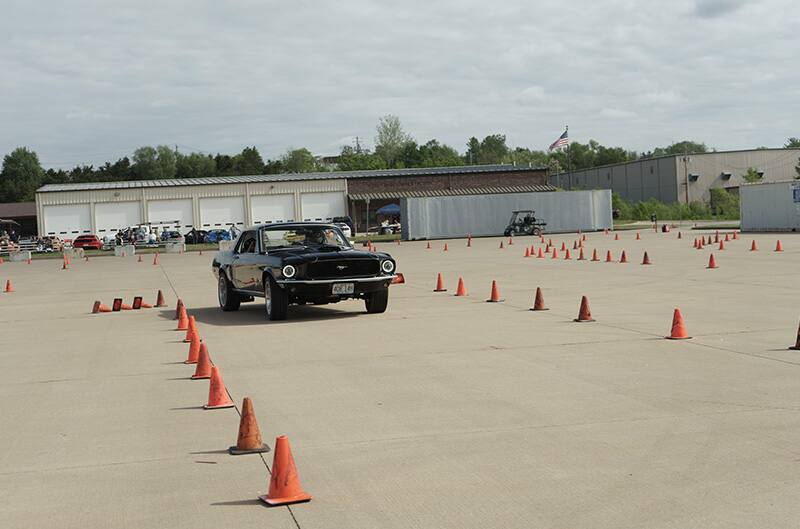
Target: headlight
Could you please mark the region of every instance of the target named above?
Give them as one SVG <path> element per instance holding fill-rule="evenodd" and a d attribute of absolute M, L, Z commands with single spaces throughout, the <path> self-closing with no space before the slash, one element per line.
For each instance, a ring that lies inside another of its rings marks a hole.
<path fill-rule="evenodd" d="M 391 274 L 395 269 L 395 265 L 392 261 L 388 260 L 384 260 L 381 264 L 381 268 L 383 272 L 387 274 Z"/>
<path fill-rule="evenodd" d="M 287 278 L 291 278 L 295 276 L 296 271 L 295 267 L 291 265 L 287 265 L 283 267 L 282 272 L 283 276 Z"/>

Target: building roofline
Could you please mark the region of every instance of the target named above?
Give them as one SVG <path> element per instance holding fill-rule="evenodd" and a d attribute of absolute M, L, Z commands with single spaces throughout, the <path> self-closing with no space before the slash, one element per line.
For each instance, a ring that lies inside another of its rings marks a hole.
<path fill-rule="evenodd" d="M 97 182 L 54 184 L 48 184 L 37 189 L 37 193 L 73 191 L 86 191 L 141 188 L 174 187 L 181 186 L 248 183 L 263 183 L 287 181 L 331 180 L 407 176 L 431 176 L 453 174 L 475 174 L 499 172 L 518 172 L 547 170 L 545 167 L 504 164 L 496 165 L 479 165 L 415 168 L 374 170 L 317 172 L 309 173 L 286 173 L 266 175 L 245 175 L 198 178 L 122 181 L 118 182 Z"/>

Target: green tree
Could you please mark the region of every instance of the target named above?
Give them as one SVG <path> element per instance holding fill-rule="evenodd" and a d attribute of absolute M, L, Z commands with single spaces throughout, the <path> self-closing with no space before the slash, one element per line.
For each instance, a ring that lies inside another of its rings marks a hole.
<path fill-rule="evenodd" d="M 480 142 L 477 138 L 473 136 L 468 140 L 467 144 L 467 150 L 464 157 L 465 161 L 468 165 L 472 165 L 480 163 L 479 161 L 480 157 Z"/>
<path fill-rule="evenodd" d="M 792 137 L 789 137 L 784 145 L 784 148 L 796 149 L 800 149 L 800 138 Z"/>
<path fill-rule="evenodd" d="M 11 202 L 30 201 L 34 199 L 36 189 L 42 185 L 45 175 L 36 153 L 24 147 L 19 147 L 4 157 L 2 169 L 0 173 L 0 202 Z"/>
<path fill-rule="evenodd" d="M 412 140 L 408 134 L 406 134 L 398 117 L 393 115 L 386 115 L 379 119 L 379 123 L 376 127 L 377 134 L 375 138 L 375 154 L 379 155 L 386 163 L 387 167 L 395 167 L 396 162 L 401 152 L 407 143 Z"/>
<path fill-rule="evenodd" d="M 734 195 L 723 188 L 710 188 L 711 202 L 711 206 L 714 213 L 718 218 L 729 219 L 738 219 L 740 213 L 739 200 L 738 195 Z"/>
<path fill-rule="evenodd" d="M 437 140 L 433 139 L 423 145 L 419 146 L 418 150 L 421 157 L 420 167 L 435 167 L 458 166 L 463 164 L 462 160 L 457 151 L 448 145 L 440 144 Z"/>
<path fill-rule="evenodd" d="M 369 170 L 385 169 L 387 166 L 384 159 L 376 154 L 372 153 L 365 149 L 360 149 L 347 145 L 342 148 L 337 164 L 338 169 L 342 171 Z"/>
<path fill-rule="evenodd" d="M 217 172 L 215 159 L 213 157 L 199 153 L 194 153 L 186 154 L 178 153 L 176 159 L 176 178 L 200 178 L 216 176 Z"/>
<path fill-rule="evenodd" d="M 677 155 L 687 153 L 704 153 L 709 152 L 709 149 L 704 142 L 697 142 L 689 140 L 685 140 L 671 144 L 666 147 L 657 147 L 652 152 L 643 154 L 641 158 L 647 158 L 668 155 Z"/>
<path fill-rule="evenodd" d="M 245 147 L 242 152 L 234 158 L 234 169 L 237 175 L 253 175 L 262 174 L 265 168 L 265 165 L 261 156 L 256 147 Z"/>
<path fill-rule="evenodd" d="M 306 148 L 302 148 L 298 149 L 289 149 L 283 156 L 281 160 L 283 166 L 286 172 L 293 173 L 300 173 L 313 172 L 318 170 L 318 166 L 317 161 L 313 154 Z"/>
<path fill-rule="evenodd" d="M 133 177 L 140 180 L 153 179 L 170 179 L 175 177 L 176 171 L 176 159 L 175 152 L 167 146 L 162 145 L 155 148 L 150 146 L 140 147 L 134 151 L 131 170 Z"/>
<path fill-rule="evenodd" d="M 508 154 L 509 150 L 506 144 L 506 136 L 501 134 L 488 135 L 481 141 L 478 162 L 481 164 L 501 164 Z"/>
<path fill-rule="evenodd" d="M 99 180 L 106 181 L 122 181 L 131 179 L 133 176 L 130 160 L 127 156 L 119 159 L 114 163 L 107 162 L 102 166 L 97 169 L 97 176 Z"/>
<path fill-rule="evenodd" d="M 752 167 L 748 167 L 746 171 L 742 176 L 745 181 L 749 183 L 756 182 L 761 180 L 762 176 L 757 170 L 757 169 Z"/>

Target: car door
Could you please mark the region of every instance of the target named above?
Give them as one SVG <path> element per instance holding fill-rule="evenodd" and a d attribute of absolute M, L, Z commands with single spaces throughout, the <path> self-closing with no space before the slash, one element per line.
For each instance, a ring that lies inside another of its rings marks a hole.
<path fill-rule="evenodd" d="M 238 251 L 234 255 L 232 272 L 234 284 L 237 289 L 252 291 L 258 291 L 260 287 L 260 281 L 258 263 L 258 247 L 255 231 L 248 231 L 243 233 L 237 246 Z"/>

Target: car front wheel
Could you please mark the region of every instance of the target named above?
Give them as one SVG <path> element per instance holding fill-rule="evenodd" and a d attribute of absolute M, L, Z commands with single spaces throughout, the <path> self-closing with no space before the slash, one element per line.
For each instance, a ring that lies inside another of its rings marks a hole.
<path fill-rule="evenodd" d="M 224 311 L 235 311 L 239 309 L 241 300 L 238 295 L 232 290 L 229 282 L 226 277 L 224 272 L 220 269 L 218 284 L 218 297 L 220 308 Z"/>
<path fill-rule="evenodd" d="M 286 292 L 276 284 L 274 280 L 270 275 L 264 282 L 265 306 L 267 317 L 270 321 L 284 320 L 287 318 L 288 306 L 288 296 Z"/>
<path fill-rule="evenodd" d="M 383 289 L 367 294 L 365 298 L 365 304 L 367 312 L 372 314 L 385 312 L 388 304 L 388 298 L 389 288 L 383 288 Z"/>

